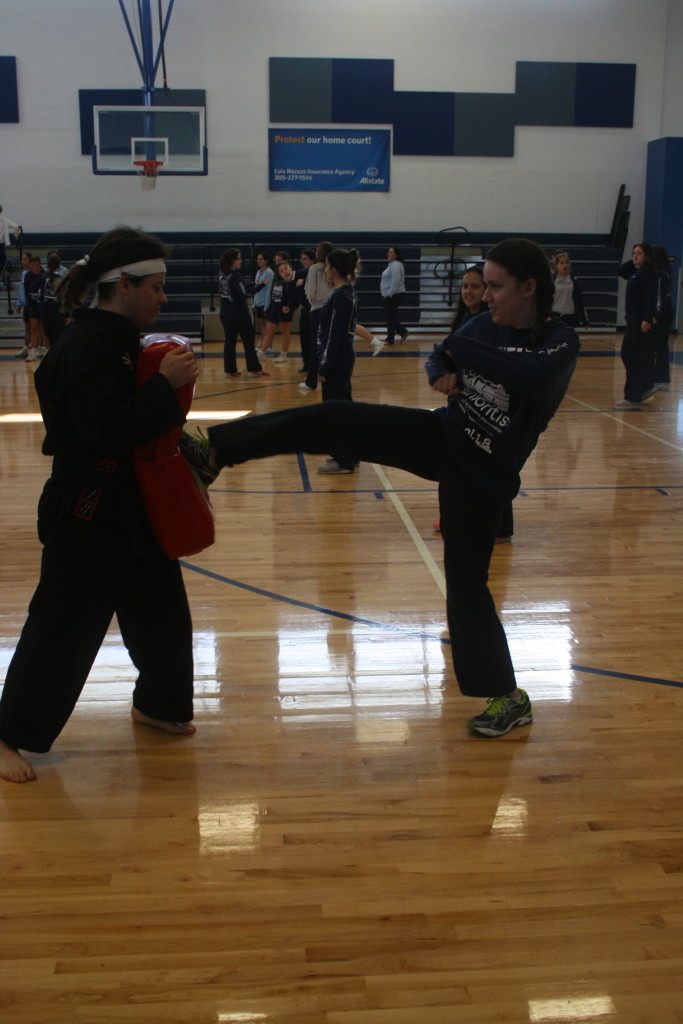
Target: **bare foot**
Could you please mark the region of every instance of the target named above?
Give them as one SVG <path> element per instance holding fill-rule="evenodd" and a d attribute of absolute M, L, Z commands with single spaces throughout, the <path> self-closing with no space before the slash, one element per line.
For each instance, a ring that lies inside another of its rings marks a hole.
<path fill-rule="evenodd" d="M 142 713 L 134 707 L 131 710 L 131 716 L 134 722 L 156 728 L 171 734 L 184 735 L 191 735 L 196 732 L 196 728 L 191 722 L 185 723 L 156 719 Z"/>
<path fill-rule="evenodd" d="M 37 776 L 31 764 L 24 759 L 15 748 L 10 747 L 0 740 L 0 777 L 10 782 L 21 783 L 36 780 Z"/>

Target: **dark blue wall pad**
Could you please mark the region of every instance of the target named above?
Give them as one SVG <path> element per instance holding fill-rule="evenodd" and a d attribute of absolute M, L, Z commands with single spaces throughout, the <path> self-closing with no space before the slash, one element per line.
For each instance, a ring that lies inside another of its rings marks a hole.
<path fill-rule="evenodd" d="M 269 62 L 269 90 L 270 122 L 286 122 L 290 120 L 292 106 L 296 106 L 297 114 L 296 120 L 305 123 L 333 123 L 332 108 L 332 58 L 280 58 L 270 57 Z"/>
<path fill-rule="evenodd" d="M 526 126 L 573 126 L 575 110 L 576 68 L 576 63 L 538 62 L 521 61 L 516 63 L 516 86 L 515 93 L 517 106 L 516 124 Z"/>
<path fill-rule="evenodd" d="M 458 93 L 393 91 L 393 60 L 320 58 L 270 58 L 270 122 L 296 125 L 309 123 L 394 124 L 393 153 L 397 155 L 513 156 L 514 152 L 514 130 L 516 125 L 535 126 L 632 128 L 633 123 L 636 65 L 563 62 L 516 62 L 515 93 Z"/>
<path fill-rule="evenodd" d="M 131 90 L 79 90 L 79 107 L 81 142 L 81 154 L 91 156 L 94 144 L 94 121 L 93 106 L 143 106 L 142 89 Z M 206 106 L 206 90 L 182 90 L 172 89 L 167 97 L 161 90 L 153 94 L 153 106 Z"/>
<path fill-rule="evenodd" d="M 395 92 L 393 102 L 393 154 L 398 155 L 453 155 L 454 123 L 453 93 L 419 92 Z"/>
<path fill-rule="evenodd" d="M 683 191 L 680 184 L 683 179 L 683 137 L 665 137 L 648 143 L 648 151 L 644 225 L 644 237 L 664 246 L 676 259 L 675 276 L 680 268 L 683 257 Z M 676 297 L 674 288 L 674 302 Z"/>
<path fill-rule="evenodd" d="M 16 66 L 16 58 L 11 56 L 0 56 L 0 123 L 19 123 L 19 118 L 17 73 Z"/>
<path fill-rule="evenodd" d="M 581 63 L 576 65 L 577 73 L 576 87 L 575 126 L 595 127 L 632 128 L 635 92 L 636 65 L 614 64 Z"/>
<path fill-rule="evenodd" d="M 332 119 L 334 123 L 391 124 L 392 112 L 392 100 L 394 93 L 394 60 L 348 59 L 333 59 L 332 64 Z"/>
<path fill-rule="evenodd" d="M 514 94 L 472 93 L 455 93 L 454 98 L 454 141 L 452 153 L 458 156 L 475 156 L 508 157 L 514 156 L 516 98 Z"/>

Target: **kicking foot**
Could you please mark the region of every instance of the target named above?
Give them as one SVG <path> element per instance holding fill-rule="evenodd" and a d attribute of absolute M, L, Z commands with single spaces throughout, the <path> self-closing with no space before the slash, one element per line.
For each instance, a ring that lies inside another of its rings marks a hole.
<path fill-rule="evenodd" d="M 131 710 L 131 716 L 134 722 L 158 729 L 168 733 L 179 735 L 193 735 L 196 731 L 196 727 L 190 722 L 186 723 L 156 719 L 142 713 L 134 707 Z"/>
<path fill-rule="evenodd" d="M 29 782 L 37 779 L 37 775 L 30 763 L 25 760 L 16 749 L 8 746 L 4 742 L 0 741 L 0 777 L 10 782 L 21 783 Z"/>

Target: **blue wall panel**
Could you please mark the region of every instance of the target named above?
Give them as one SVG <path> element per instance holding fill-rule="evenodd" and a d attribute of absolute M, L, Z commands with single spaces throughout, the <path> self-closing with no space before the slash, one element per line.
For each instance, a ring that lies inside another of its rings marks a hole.
<path fill-rule="evenodd" d="M 269 94 L 270 110 L 269 121 L 276 123 L 287 123 L 291 121 L 302 123 L 333 123 L 332 96 L 332 58 L 269 58 Z"/>
<path fill-rule="evenodd" d="M 648 151 L 644 227 L 644 237 L 650 244 L 661 244 L 676 258 L 675 275 L 683 264 L 683 187 L 683 137 L 666 137 L 648 143 Z"/>
<path fill-rule="evenodd" d="M 454 117 L 454 141 L 452 153 L 458 156 L 476 156 L 509 157 L 514 155 L 516 98 L 514 94 L 474 93 L 457 93 L 453 95 Z"/>
<path fill-rule="evenodd" d="M 517 103 L 516 124 L 528 126 L 574 126 L 577 64 L 570 62 L 537 62 L 521 61 L 516 63 L 516 87 L 515 92 Z"/>
<path fill-rule="evenodd" d="M 333 59 L 332 64 L 332 123 L 390 124 L 392 119 L 392 107 L 394 76 L 394 60 L 344 59 Z"/>
<path fill-rule="evenodd" d="M 0 61 L 0 123 L 19 123 L 19 118 L 17 74 L 16 65 L 16 58 L 11 56 L 1 56 Z"/>
<path fill-rule="evenodd" d="M 270 58 L 270 121 L 292 125 L 309 123 L 338 124 L 393 124 L 395 155 L 513 156 L 514 152 L 514 130 L 516 125 L 632 128 L 636 65 L 613 64 L 517 61 L 515 93 L 393 92 L 393 61 L 364 59 Z"/>
<path fill-rule="evenodd" d="M 574 126 L 599 127 L 632 128 L 635 93 L 636 65 L 581 63 L 576 65 L 577 72 Z"/>
<path fill-rule="evenodd" d="M 394 128 L 393 153 L 400 155 L 453 155 L 454 137 L 454 106 L 452 93 L 420 92 L 395 92 L 393 99 L 393 122 Z"/>

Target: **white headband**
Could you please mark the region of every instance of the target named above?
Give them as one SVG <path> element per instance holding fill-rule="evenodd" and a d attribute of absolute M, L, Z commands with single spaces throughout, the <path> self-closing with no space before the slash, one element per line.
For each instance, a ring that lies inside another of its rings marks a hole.
<path fill-rule="evenodd" d="M 136 277 L 141 277 L 166 272 L 166 265 L 164 259 L 148 259 L 108 270 L 97 279 L 97 283 L 111 283 L 118 280 L 124 274 L 130 274 Z"/>

